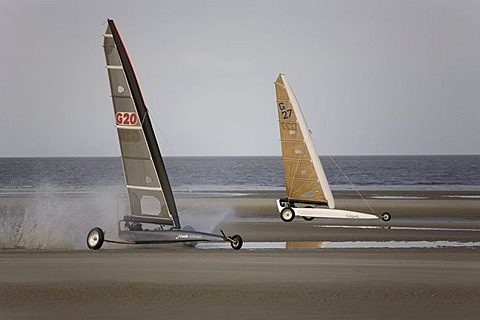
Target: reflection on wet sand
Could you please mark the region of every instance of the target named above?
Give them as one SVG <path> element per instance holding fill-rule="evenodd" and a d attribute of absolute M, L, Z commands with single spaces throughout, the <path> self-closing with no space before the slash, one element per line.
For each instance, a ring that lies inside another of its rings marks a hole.
<path fill-rule="evenodd" d="M 288 241 L 290 242 L 286 242 L 286 249 L 314 249 L 327 247 L 324 244 L 324 242 L 308 241 Z"/>
<path fill-rule="evenodd" d="M 296 250 L 309 249 L 358 249 L 387 248 L 391 249 L 402 248 L 420 249 L 421 248 L 450 248 L 467 247 L 469 248 L 480 247 L 480 242 L 470 241 L 471 242 L 449 241 L 346 241 L 342 242 L 324 241 L 290 241 L 286 242 L 245 242 L 241 250 L 263 250 L 286 249 Z M 230 244 L 223 242 L 203 242 L 196 245 L 196 249 L 208 249 L 212 250 L 219 249 L 230 249 Z"/>

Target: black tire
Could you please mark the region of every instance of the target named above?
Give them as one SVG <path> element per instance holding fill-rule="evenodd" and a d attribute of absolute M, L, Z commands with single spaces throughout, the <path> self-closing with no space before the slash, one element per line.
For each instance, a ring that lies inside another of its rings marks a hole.
<path fill-rule="evenodd" d="M 303 216 L 302 218 L 307 221 L 311 221 L 314 220 L 315 217 L 311 217 Z"/>
<path fill-rule="evenodd" d="M 187 231 L 195 231 L 195 230 L 192 226 L 188 225 L 184 227 L 180 230 Z"/>
<path fill-rule="evenodd" d="M 104 233 L 102 229 L 97 227 L 91 229 L 87 237 L 87 245 L 89 249 L 93 250 L 97 250 L 101 248 L 104 242 Z"/>
<path fill-rule="evenodd" d="M 284 208 L 280 213 L 280 215 L 281 219 L 285 222 L 289 222 L 293 221 L 295 217 L 295 213 L 293 209 L 291 208 Z"/>
<path fill-rule="evenodd" d="M 235 250 L 240 250 L 243 244 L 243 240 L 241 236 L 239 235 L 233 235 L 231 238 L 231 243 L 230 241 L 231 247 Z"/>
<path fill-rule="evenodd" d="M 381 219 L 386 222 L 390 221 L 391 217 L 391 216 L 388 212 L 384 212 L 381 216 Z"/>
<path fill-rule="evenodd" d="M 197 241 L 190 241 L 188 242 L 184 242 L 183 245 L 190 248 L 194 248 L 198 243 Z M 195 230 L 192 226 L 188 225 L 180 229 L 183 231 L 195 231 Z"/>

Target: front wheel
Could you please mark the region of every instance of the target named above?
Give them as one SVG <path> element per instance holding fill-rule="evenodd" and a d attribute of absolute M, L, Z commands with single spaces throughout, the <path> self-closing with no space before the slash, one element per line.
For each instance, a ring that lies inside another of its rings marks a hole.
<path fill-rule="evenodd" d="M 87 245 L 89 249 L 93 250 L 97 250 L 101 248 L 104 242 L 104 233 L 102 229 L 97 227 L 91 229 L 87 237 Z"/>
<path fill-rule="evenodd" d="M 295 214 L 293 210 L 294 209 L 288 208 L 284 208 L 280 213 L 280 215 L 281 219 L 285 222 L 291 222 L 295 218 Z"/>
<path fill-rule="evenodd" d="M 390 220 L 391 219 L 391 215 L 387 212 L 385 212 L 381 215 L 381 219 L 386 222 Z"/>
<path fill-rule="evenodd" d="M 235 250 L 240 250 L 243 244 L 243 240 L 241 236 L 239 235 L 235 235 L 231 237 L 231 243 L 230 241 L 231 247 Z"/>

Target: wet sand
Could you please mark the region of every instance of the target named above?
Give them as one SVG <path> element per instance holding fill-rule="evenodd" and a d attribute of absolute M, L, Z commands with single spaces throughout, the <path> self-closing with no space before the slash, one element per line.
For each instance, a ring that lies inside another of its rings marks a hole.
<path fill-rule="evenodd" d="M 50 251 L 0 250 L 0 319 L 50 319 L 54 318 L 87 319 L 96 318 L 109 319 L 154 318 L 177 319 L 321 319 L 476 319 L 480 313 L 480 247 L 423 249 L 338 249 L 204 250 L 176 245 L 126 247 L 111 245 L 96 252 L 84 250 Z M 296 218 L 292 223 L 284 223 L 279 218 L 274 205 L 276 194 L 259 192 L 241 197 L 178 198 L 179 209 L 189 211 L 200 202 L 209 208 L 206 216 L 213 216 L 228 208 L 230 212 L 216 228 L 243 235 L 245 241 L 392 241 L 413 240 L 480 241 L 480 205 L 479 192 L 461 192 L 454 195 L 443 192 L 427 192 L 425 198 L 419 191 L 406 194 L 379 192 L 381 199 L 375 198 L 378 192 L 372 192 L 367 195 L 369 202 L 376 211 L 391 211 L 393 217 L 387 228 L 381 221 L 337 221 L 317 219 L 311 222 Z M 337 195 L 338 207 L 363 209 L 363 204 L 348 192 Z M 0 200 L 4 207 L 9 201 Z"/>

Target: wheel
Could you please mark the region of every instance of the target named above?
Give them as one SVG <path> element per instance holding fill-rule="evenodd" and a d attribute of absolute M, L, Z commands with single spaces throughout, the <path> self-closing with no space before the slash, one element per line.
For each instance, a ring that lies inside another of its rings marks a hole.
<path fill-rule="evenodd" d="M 197 241 L 190 241 L 188 242 L 183 242 L 183 245 L 190 248 L 194 248 L 198 243 Z M 183 231 L 195 231 L 195 230 L 192 226 L 188 225 L 180 229 Z"/>
<path fill-rule="evenodd" d="M 93 250 L 97 250 L 101 248 L 104 242 L 104 233 L 101 228 L 96 227 L 92 229 L 91 229 L 87 237 L 87 244 L 88 248 Z"/>
<path fill-rule="evenodd" d="M 289 208 L 284 208 L 280 213 L 280 215 L 281 219 L 285 222 L 289 222 L 293 221 L 295 217 L 295 213 L 294 213 L 293 209 Z"/>
<path fill-rule="evenodd" d="M 390 220 L 391 219 L 391 215 L 387 212 L 385 212 L 381 215 L 381 219 L 386 222 Z"/>
<path fill-rule="evenodd" d="M 285 208 L 281 211 L 280 215 L 281 219 L 285 222 L 289 222 L 293 221 L 295 217 L 295 213 L 294 213 L 293 209 L 289 208 Z"/>
<path fill-rule="evenodd" d="M 307 221 L 311 221 L 314 220 L 314 217 L 310 217 L 302 216 L 303 219 Z M 311 206 L 307 206 L 304 208 L 314 208 Z"/>
<path fill-rule="evenodd" d="M 231 237 L 231 243 L 230 241 L 231 247 L 235 250 L 240 250 L 243 244 L 243 240 L 241 236 L 239 235 L 235 235 Z"/>
<path fill-rule="evenodd" d="M 195 230 L 192 226 L 188 225 L 184 227 L 181 229 L 184 231 L 195 231 Z"/>

